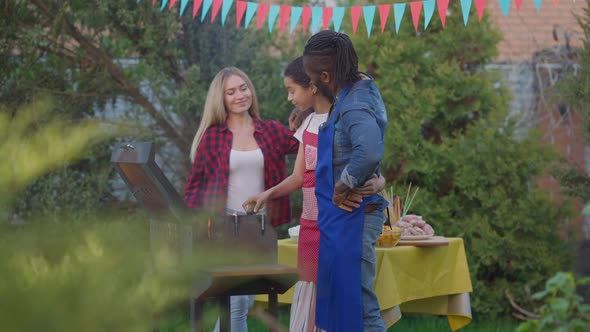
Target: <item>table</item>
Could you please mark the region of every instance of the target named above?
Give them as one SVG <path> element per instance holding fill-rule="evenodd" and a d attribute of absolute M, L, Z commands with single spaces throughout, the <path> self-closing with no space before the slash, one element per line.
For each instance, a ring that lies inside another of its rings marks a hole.
<path fill-rule="evenodd" d="M 448 238 L 449 246 L 427 247 L 399 246 L 388 248 L 376 248 L 377 257 L 376 278 L 374 286 L 382 311 L 382 315 L 387 325 L 391 326 L 401 318 L 401 312 L 408 313 L 443 315 L 447 316 L 450 328 L 455 331 L 469 324 L 472 319 L 469 293 L 473 292 L 462 238 Z M 278 240 L 278 263 L 289 266 L 297 266 L 297 244 L 289 239 Z M 291 304 L 293 294 L 293 287 L 285 293 L 279 296 L 279 303 Z M 257 300 L 266 301 L 259 296 Z"/>

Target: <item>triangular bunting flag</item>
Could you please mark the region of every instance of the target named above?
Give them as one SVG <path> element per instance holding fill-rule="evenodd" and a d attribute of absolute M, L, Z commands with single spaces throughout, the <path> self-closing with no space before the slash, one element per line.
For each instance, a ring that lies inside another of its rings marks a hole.
<path fill-rule="evenodd" d="M 162 0 L 161 6 L 160 10 L 163 11 L 165 9 L 168 2 L 168 0 Z"/>
<path fill-rule="evenodd" d="M 152 0 L 152 5 L 155 5 L 157 1 L 158 0 Z"/>
<path fill-rule="evenodd" d="M 169 10 L 173 10 L 172 9 L 176 3 L 178 1 L 176 0 L 171 0 L 168 8 Z"/>
<path fill-rule="evenodd" d="M 312 11 L 311 7 L 305 6 L 307 7 L 303 7 L 302 14 L 302 28 L 304 33 L 306 33 L 308 30 L 308 25 L 311 18 L 312 12 Z"/>
<path fill-rule="evenodd" d="M 212 5 L 212 0 L 204 0 L 203 3 L 203 7 L 201 13 L 201 22 L 203 22 L 208 12 Z"/>
<path fill-rule="evenodd" d="M 461 0 L 461 5 L 463 17 L 464 25 L 466 26 L 468 22 L 470 10 L 472 2 L 472 0 Z"/>
<path fill-rule="evenodd" d="M 251 21 L 254 15 L 257 11 L 259 6 L 258 3 L 251 2 L 247 2 L 247 7 L 245 19 L 245 23 L 244 27 L 247 28 Z"/>
<path fill-rule="evenodd" d="M 275 24 L 277 18 L 279 14 L 280 8 L 280 6 L 278 5 L 271 5 L 270 8 L 268 18 L 268 27 L 269 33 L 272 33 L 273 28 Z"/>
<path fill-rule="evenodd" d="M 542 1 L 543 0 L 534 0 L 535 6 L 537 11 L 539 11 L 541 7 Z"/>
<path fill-rule="evenodd" d="M 286 5 L 281 5 L 280 8 L 280 23 L 279 21 L 280 32 L 281 36 L 284 32 L 284 30 L 286 23 L 288 20 L 291 13 L 291 7 Z"/>
<path fill-rule="evenodd" d="M 435 7 L 435 0 L 424 0 L 423 3 L 425 16 L 424 17 L 424 29 L 426 30 L 431 20 L 434 13 Z"/>
<path fill-rule="evenodd" d="M 193 10 L 192 17 L 193 19 L 197 16 L 196 15 L 202 4 L 202 1 L 204 0 L 193 0 Z"/>
<path fill-rule="evenodd" d="M 189 0 L 181 0 L 181 2 L 179 14 L 181 16 L 183 15 L 187 5 L 188 5 Z"/>
<path fill-rule="evenodd" d="M 301 16 L 302 12 L 302 7 L 297 6 L 293 6 L 292 8 L 291 6 L 291 15 L 290 32 L 292 33 L 294 30 Z"/>
<path fill-rule="evenodd" d="M 323 10 L 323 19 L 322 17 L 323 23 L 323 30 L 327 30 L 329 26 L 333 13 L 333 8 L 331 7 L 324 7 Z"/>
<path fill-rule="evenodd" d="M 510 7 L 510 1 L 512 0 L 499 0 L 499 4 L 503 13 L 504 16 L 508 16 Z"/>
<path fill-rule="evenodd" d="M 351 9 L 351 16 L 353 27 L 353 34 L 356 34 L 357 29 L 360 16 L 362 11 L 362 7 L 360 6 L 352 6 Z"/>
<path fill-rule="evenodd" d="M 394 5 L 393 3 L 394 13 L 395 25 L 396 33 L 399 33 L 399 29 L 405 11 L 406 5 L 406 3 L 395 3 Z"/>
<path fill-rule="evenodd" d="M 233 2 L 233 0 L 223 0 L 222 10 L 221 19 L 222 26 L 224 26 L 227 16 L 232 6 Z"/>
<path fill-rule="evenodd" d="M 387 23 L 387 19 L 389 15 L 391 9 L 391 5 L 387 4 L 378 5 L 378 6 L 380 17 L 381 34 L 382 33 L 383 33 L 385 29 Z"/>
<path fill-rule="evenodd" d="M 438 0 L 437 2 L 437 6 L 440 20 L 443 27 L 444 29 L 446 25 L 447 8 L 448 9 L 449 0 Z"/>
<path fill-rule="evenodd" d="M 221 8 L 221 6 L 223 2 L 223 0 L 213 0 L 213 3 L 211 15 L 211 23 L 214 22 L 215 19 Z"/>
<path fill-rule="evenodd" d="M 345 7 L 334 7 L 333 12 L 334 31 L 339 32 L 341 25 L 345 12 Z"/>
<path fill-rule="evenodd" d="M 423 4 L 422 1 L 416 1 L 414 2 L 410 2 L 410 9 L 414 27 L 416 32 L 418 31 L 419 19 Z"/>
<path fill-rule="evenodd" d="M 322 7 L 312 7 L 312 17 L 311 22 L 312 22 L 311 26 L 311 30 L 312 34 L 315 34 L 319 29 L 321 22 L 323 14 L 323 10 Z"/>
<path fill-rule="evenodd" d="M 474 0 L 477 14 L 477 15 L 480 22 L 483 16 L 484 9 L 486 5 L 487 0 Z"/>
<path fill-rule="evenodd" d="M 557 6 L 558 4 L 558 0 L 554 0 L 554 5 Z"/>
<path fill-rule="evenodd" d="M 366 26 L 367 32 L 368 37 L 370 37 L 371 32 L 376 8 L 376 6 L 372 5 L 370 6 L 364 6 L 363 9 L 363 14 Z"/>
<path fill-rule="evenodd" d="M 238 0 L 236 3 L 236 28 L 239 28 L 241 22 L 243 18 L 246 11 L 247 3 L 246 1 L 242 1 Z"/>
<path fill-rule="evenodd" d="M 515 0 L 515 2 L 517 10 L 518 11 L 520 10 L 522 2 L 522 0 Z"/>
<path fill-rule="evenodd" d="M 260 3 L 258 4 L 258 8 L 257 21 L 256 30 L 260 29 L 268 13 L 270 6 L 270 5 L 262 3 Z"/>

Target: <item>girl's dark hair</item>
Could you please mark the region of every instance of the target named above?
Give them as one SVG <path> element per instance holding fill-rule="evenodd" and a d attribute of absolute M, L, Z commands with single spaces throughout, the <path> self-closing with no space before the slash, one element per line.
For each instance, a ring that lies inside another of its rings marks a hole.
<path fill-rule="evenodd" d="M 342 86 L 350 82 L 355 82 L 361 79 L 358 69 L 358 58 L 350 38 L 345 34 L 329 30 L 323 30 L 310 38 L 306 44 L 303 55 L 309 57 L 312 64 L 320 71 L 326 71 L 333 74 L 337 86 Z"/>
<path fill-rule="evenodd" d="M 298 57 L 290 63 L 287 66 L 284 72 L 284 76 L 290 78 L 298 85 L 304 88 L 308 88 L 310 85 L 310 79 L 307 75 L 304 68 L 303 61 L 303 57 Z"/>

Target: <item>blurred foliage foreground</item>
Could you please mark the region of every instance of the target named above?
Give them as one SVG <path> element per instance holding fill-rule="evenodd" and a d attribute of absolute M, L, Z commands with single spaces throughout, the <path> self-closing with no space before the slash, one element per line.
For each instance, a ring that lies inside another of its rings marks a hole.
<path fill-rule="evenodd" d="M 187 305 L 191 288 L 202 275 L 197 272 L 209 263 L 227 262 L 228 256 L 222 252 L 204 251 L 181 255 L 174 249 L 175 244 L 154 246 L 150 239 L 148 222 L 144 219 L 134 221 L 124 216 L 97 216 L 91 220 L 74 220 L 65 215 L 58 223 L 39 220 L 16 224 L 8 216 L 14 196 L 38 177 L 77 158 L 89 146 L 111 137 L 117 131 L 95 122 L 64 123 L 52 112 L 50 100 L 38 100 L 24 108 L 0 112 L 0 153 L 6 157 L 0 168 L 0 331 L 148 331 L 159 314 L 178 304 Z"/>

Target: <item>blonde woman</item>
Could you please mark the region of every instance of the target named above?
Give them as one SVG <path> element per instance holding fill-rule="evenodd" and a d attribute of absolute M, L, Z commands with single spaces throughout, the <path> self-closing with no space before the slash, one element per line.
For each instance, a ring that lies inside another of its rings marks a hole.
<path fill-rule="evenodd" d="M 210 85 L 201 122 L 194 139 L 190 154 L 193 165 L 185 193 L 185 202 L 189 208 L 201 209 L 206 208 L 218 213 L 246 214 L 242 204 L 248 198 L 280 183 L 286 176 L 285 154 L 297 153 L 299 144 L 289 129 L 274 120 L 261 121 L 254 86 L 246 74 L 235 67 L 228 67 L 221 70 L 215 77 Z M 247 331 L 246 317 L 248 309 L 253 302 L 254 296 L 232 296 L 231 301 L 231 331 Z M 289 197 L 285 196 L 268 202 L 265 213 L 274 226 L 290 222 L 291 217 Z"/>

